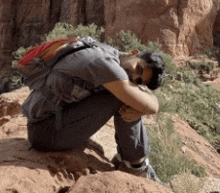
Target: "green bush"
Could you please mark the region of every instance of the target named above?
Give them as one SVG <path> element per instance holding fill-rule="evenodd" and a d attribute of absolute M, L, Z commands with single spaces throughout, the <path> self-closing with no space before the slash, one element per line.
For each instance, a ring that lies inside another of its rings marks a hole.
<path fill-rule="evenodd" d="M 102 33 L 104 32 L 104 28 L 98 26 L 94 24 L 91 24 L 87 26 L 80 24 L 77 26 L 73 26 L 69 24 L 61 22 L 57 23 L 52 31 L 45 35 L 45 37 L 41 40 L 46 41 L 63 38 L 79 36 L 80 37 L 90 36 L 94 38 L 99 41 L 100 41 Z"/>
<path fill-rule="evenodd" d="M 205 62 L 196 62 L 192 64 L 192 68 L 196 70 L 198 73 L 211 73 L 209 72 L 213 70 L 213 66 L 209 65 L 209 63 Z"/>
<path fill-rule="evenodd" d="M 170 184 L 172 189 L 174 193 L 197 193 L 201 192 L 202 187 L 203 189 L 205 179 L 203 178 L 197 179 L 199 178 L 194 177 L 191 173 L 187 171 L 187 172 L 184 173 L 180 175 L 174 177 Z"/>
<path fill-rule="evenodd" d="M 220 140 L 219 142 L 220 128 L 219 124 L 220 120 L 220 102 L 220 90 L 215 89 L 211 86 L 202 83 L 197 74 L 193 73 L 192 68 L 191 70 L 187 67 L 177 69 L 178 73 L 171 73 L 171 75 L 167 76 L 167 82 L 160 88 L 156 91 L 160 104 L 160 112 L 176 113 L 182 118 L 188 121 L 189 124 L 200 134 L 207 138 L 211 142 L 214 147 L 219 148 Z"/>
<path fill-rule="evenodd" d="M 199 165 L 193 160 L 188 160 L 181 152 L 181 148 L 182 144 L 179 135 L 175 132 L 173 123 L 171 119 L 167 118 L 159 113 L 157 123 L 159 124 L 149 129 L 150 136 L 150 140 L 152 151 L 149 158 L 151 163 L 154 168 L 157 175 L 158 175 L 159 179 L 166 183 L 171 181 L 174 175 L 178 175 L 187 171 L 190 171 L 194 175 L 198 177 L 205 177 L 206 173 L 203 167 Z"/>
<path fill-rule="evenodd" d="M 159 43 L 155 42 L 148 42 L 148 44 L 146 45 L 142 44 L 141 40 L 131 31 L 123 31 L 123 30 L 119 33 L 118 40 L 119 43 L 116 45 L 120 51 L 124 51 L 124 52 L 133 50 L 134 49 L 145 50 L 157 52 L 160 52 L 161 45 Z M 112 45 L 114 45 L 113 43 Z"/>
<path fill-rule="evenodd" d="M 23 56 L 27 51 L 28 50 L 33 47 L 31 46 L 27 48 L 21 47 L 14 52 L 12 53 L 14 60 L 12 62 L 12 68 L 15 68 L 17 66 L 18 62 Z"/>
<path fill-rule="evenodd" d="M 54 40 L 62 38 L 68 38 L 77 36 L 81 37 L 90 36 L 94 38 L 99 41 L 100 41 L 102 33 L 104 32 L 104 28 L 98 26 L 94 24 L 91 24 L 87 26 L 84 26 L 81 24 L 75 27 L 67 23 L 66 23 L 61 22 L 57 23 L 52 31 L 47 34 L 46 33 L 42 39 L 42 43 L 47 41 Z M 31 46 L 27 48 L 21 47 L 14 52 L 12 54 L 14 58 L 14 59 L 12 62 L 12 67 L 16 67 L 16 66 L 18 62 L 22 57 L 32 46 Z"/>
<path fill-rule="evenodd" d="M 146 48 L 137 37 L 135 34 L 130 31 L 123 31 L 123 29 L 120 33 L 118 38 L 120 43 L 119 44 L 119 49 L 122 51 L 129 51 L 135 49 L 144 50 Z"/>
<path fill-rule="evenodd" d="M 114 40 L 111 38 L 107 37 L 104 41 L 104 43 L 105 43 L 111 46 L 116 48 L 116 49 L 120 50 L 120 46 L 116 44 L 115 40 Z"/>

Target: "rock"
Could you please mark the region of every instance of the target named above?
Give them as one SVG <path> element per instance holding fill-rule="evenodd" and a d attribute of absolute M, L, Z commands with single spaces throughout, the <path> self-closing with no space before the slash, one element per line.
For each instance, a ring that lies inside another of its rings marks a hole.
<path fill-rule="evenodd" d="M 1 98 L 3 98 L 3 100 L 7 101 L 11 101 L 11 103 L 18 103 L 20 105 L 23 103 L 30 93 L 30 91 L 28 87 L 27 86 L 23 86 L 25 87 L 22 87 L 18 89 L 11 91 L 13 92 L 5 93 L 1 94 Z"/>
<path fill-rule="evenodd" d="M 69 190 L 67 193 L 92 193 L 90 192 L 99 193 L 107 192 L 110 193 L 142 193 L 156 193 L 154 192 L 161 193 L 171 193 L 173 192 L 169 189 L 164 187 L 156 183 L 152 183 L 152 181 L 151 180 L 140 177 L 133 176 L 119 171 L 116 171 L 112 172 L 105 172 L 105 173 L 86 176 L 81 177 Z"/>
<path fill-rule="evenodd" d="M 28 142 L 25 138 L 8 138 L 0 141 L 0 155 L 1 153 L 0 162 L 0 192 L 4 193 L 5 192 L 30 193 L 30 192 L 37 193 L 48 193 L 57 192 L 60 187 L 68 186 L 72 185 L 75 181 L 70 176 L 66 176 L 64 170 L 62 170 L 56 162 L 56 156 L 52 158 L 52 155 L 46 155 L 42 153 L 37 152 L 33 150 L 27 150 L 30 148 L 30 144 Z"/>
<path fill-rule="evenodd" d="M 19 101 L 10 101 L 10 99 L 2 97 L 0 99 L 0 117 L 8 115 L 15 115 L 19 113 L 20 113 L 20 107 L 21 105 L 17 102 Z"/>
<path fill-rule="evenodd" d="M 212 178 L 213 177 L 208 177 L 204 179 L 204 185 L 202 189 L 199 193 L 219 193 L 220 191 L 220 179 Z"/>
<path fill-rule="evenodd" d="M 100 130 L 81 146 L 71 151 L 55 152 L 39 152 L 32 148 L 27 139 L 26 118 L 19 114 L 9 113 L 9 115 L 1 116 L 0 122 L 0 193 L 10 193 L 14 192 L 19 193 L 62 193 L 66 192 L 71 193 L 88 193 L 92 192 L 97 193 L 101 193 L 105 192 L 112 193 L 118 192 L 123 193 L 140 193 L 144 192 L 149 193 L 172 193 L 170 188 L 158 184 L 153 181 L 118 171 L 115 171 L 113 165 L 109 162 L 116 152 L 116 144 L 114 138 L 114 133 L 113 120 L 111 119 Z M 177 116 L 171 116 L 176 129 L 184 142 L 185 155 L 195 160 L 200 164 L 204 166 L 209 177 L 205 178 L 204 188 L 199 193 L 206 193 L 208 190 L 213 191 L 220 191 L 219 187 L 215 184 L 219 184 L 220 170 L 219 166 L 220 156 L 208 141 L 201 136 L 186 123 Z M 30 92 L 26 86 L 11 93 L 4 94 L 5 100 L 11 102 L 16 101 L 17 105 L 26 98 Z M 144 123 L 151 125 L 156 124 L 154 115 L 147 118 L 143 118 Z M 174 182 L 180 183 L 182 179 L 189 179 L 177 175 L 177 181 L 173 182 L 173 186 L 182 188 L 182 185 L 175 186 Z M 197 179 L 194 177 L 196 183 Z"/>
<path fill-rule="evenodd" d="M 218 78 L 213 81 L 206 81 L 205 84 L 208 84 L 213 86 L 214 88 L 219 89 L 220 89 L 220 78 Z"/>
<path fill-rule="evenodd" d="M 21 105 L 27 97 L 30 92 L 31 91 L 27 88 L 29 87 L 22 87 L 22 88 L 14 90 L 13 92 L 5 93 L 1 94 L 0 101 L 0 118 L 8 115 L 12 116 L 16 115 L 20 113 L 20 109 Z M 1 120 L 0 122 L 2 122 Z"/>
<path fill-rule="evenodd" d="M 26 137 L 27 135 L 27 121 L 26 117 L 24 117 L 20 114 L 12 117 L 10 116 L 5 116 L 1 118 L 0 119 L 0 123 L 2 120 L 2 125 L 0 125 L 0 139 L 1 139 L 13 136 L 22 137 Z"/>
<path fill-rule="evenodd" d="M 149 41 L 157 41 L 161 43 L 164 51 L 177 56 L 186 56 L 193 55 L 200 50 L 203 50 L 208 47 L 212 46 L 213 37 L 212 30 L 212 25 L 214 24 L 216 15 L 218 11 L 218 1 L 214 0 L 208 0 L 204 1 L 196 0 L 178 1 L 174 0 L 146 1 L 140 1 L 142 0 L 135 1 L 131 0 L 127 1 L 123 0 L 115 1 L 106 0 L 105 4 L 106 10 L 106 16 L 105 20 L 106 24 L 106 36 L 114 37 L 122 30 L 132 30 L 142 41 L 146 43 Z"/>
<path fill-rule="evenodd" d="M 220 47 L 220 11 L 219 11 L 216 17 L 215 24 L 214 22 L 213 29 L 213 34 L 214 42 L 213 42 L 215 46 L 216 46 Z"/>
<path fill-rule="evenodd" d="M 82 184 L 85 183 L 84 185 L 89 191 L 94 188 L 98 188 L 99 192 L 105 191 L 105 184 L 109 184 L 108 188 L 109 192 L 124 192 L 122 190 L 153 192 L 154 188 L 160 192 L 170 192 L 168 189 L 161 186 L 152 181 L 120 172 L 114 172 L 114 166 L 109 162 L 116 152 L 116 145 L 114 137 L 114 132 L 113 121 L 112 119 L 98 132 L 90 139 L 81 146 L 71 151 L 57 152 L 39 152 L 32 148 L 27 138 L 26 118 L 18 112 L 16 113 L 18 114 L 10 113 L 1 117 L 0 136 L 0 192 L 3 193 L 13 192 L 22 193 L 41 193 L 68 192 L 82 192 Z M 9 93 L 4 94 L 4 101 L 10 101 L 11 103 L 5 103 L 6 106 L 12 103 L 19 104 L 27 97 L 30 92 L 27 88 L 27 86 Z M 122 180 L 119 185 L 118 180 Z M 95 179 L 97 183 L 93 183 Z"/>
<path fill-rule="evenodd" d="M 109 193 L 120 192 L 153 192 L 156 190 L 162 193 L 168 193 L 172 191 L 150 180 L 128 174 L 121 172 L 113 171 L 114 169 L 112 164 L 110 164 L 109 159 L 103 154 L 103 150 L 97 142 L 89 140 L 82 146 L 69 152 L 49 152 L 47 153 L 35 151 L 34 149 L 30 149 L 30 145 L 26 138 L 11 137 L 0 140 L 0 183 L 0 192 L 10 192 L 27 193 L 31 192 L 38 193 L 51 193 L 70 188 L 68 192 L 90 192 L 94 190 L 93 192 L 101 192 L 108 191 Z M 107 134 L 107 128 L 103 128 L 104 129 Z M 109 146 L 111 145 L 111 141 L 109 141 Z"/>

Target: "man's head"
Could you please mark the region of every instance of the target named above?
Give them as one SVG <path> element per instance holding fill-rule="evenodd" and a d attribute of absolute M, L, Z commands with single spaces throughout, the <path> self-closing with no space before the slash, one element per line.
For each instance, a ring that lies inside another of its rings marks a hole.
<path fill-rule="evenodd" d="M 164 66 L 162 57 L 157 53 L 148 51 L 140 51 L 135 49 L 126 55 L 122 60 L 122 66 L 127 73 L 129 77 L 130 81 L 136 84 L 140 84 L 147 85 L 149 89 L 154 90 L 158 88 L 162 83 L 164 76 Z"/>

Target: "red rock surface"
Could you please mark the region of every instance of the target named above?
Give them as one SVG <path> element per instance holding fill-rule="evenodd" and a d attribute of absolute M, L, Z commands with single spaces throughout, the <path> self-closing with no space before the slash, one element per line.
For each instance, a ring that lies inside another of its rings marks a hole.
<path fill-rule="evenodd" d="M 105 192 L 110 193 L 156 193 L 169 193 L 173 192 L 170 188 L 160 185 L 150 180 L 128 174 L 114 170 L 113 166 L 110 162 L 110 160 L 116 152 L 116 144 L 114 138 L 114 128 L 112 119 L 98 132 L 94 135 L 85 144 L 78 148 L 71 151 L 63 152 L 51 152 L 45 153 L 30 149 L 30 145 L 27 139 L 26 122 L 26 118 L 19 113 L 20 105 L 30 92 L 26 86 L 10 93 L 1 94 L 1 104 L 5 107 L 11 107 L 6 112 L 1 114 L 0 123 L 0 193 L 13 193 L 11 192 L 22 193 L 56 193 L 60 192 L 77 193 L 101 193 Z M 183 140 L 182 153 L 205 167 L 209 177 L 204 178 L 204 185 L 202 189 L 199 193 L 207 193 L 220 191 L 220 156 L 207 140 L 202 137 L 185 122 L 177 116 L 173 116 L 172 119 L 176 129 Z M 177 183 L 177 187 L 184 189 L 182 181 L 183 178 L 177 176 L 172 183 L 173 187 Z M 144 117 L 144 122 L 151 124 L 155 124 L 154 119 Z"/>
<path fill-rule="evenodd" d="M 105 192 L 112 193 L 165 193 L 171 193 L 173 192 L 169 189 L 164 187 L 158 184 L 152 183 L 152 181 L 144 178 L 138 178 L 125 173 L 122 174 L 121 172 L 117 171 L 113 172 L 107 172 L 88 176 L 84 176 L 79 179 L 76 184 L 72 186 L 68 192 L 69 193 L 92 193 L 90 192 L 101 193 Z M 84 185 L 87 184 L 86 186 Z"/>

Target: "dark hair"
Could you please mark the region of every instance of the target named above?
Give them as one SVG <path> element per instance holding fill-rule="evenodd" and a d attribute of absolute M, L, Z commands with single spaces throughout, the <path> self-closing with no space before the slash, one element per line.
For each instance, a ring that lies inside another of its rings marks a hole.
<path fill-rule="evenodd" d="M 154 90 L 158 88 L 162 84 L 164 77 L 165 72 L 164 63 L 162 58 L 160 54 L 155 52 L 147 51 L 141 51 L 138 57 L 145 60 L 145 61 L 152 69 L 152 77 L 150 81 L 147 85 L 149 89 Z"/>

